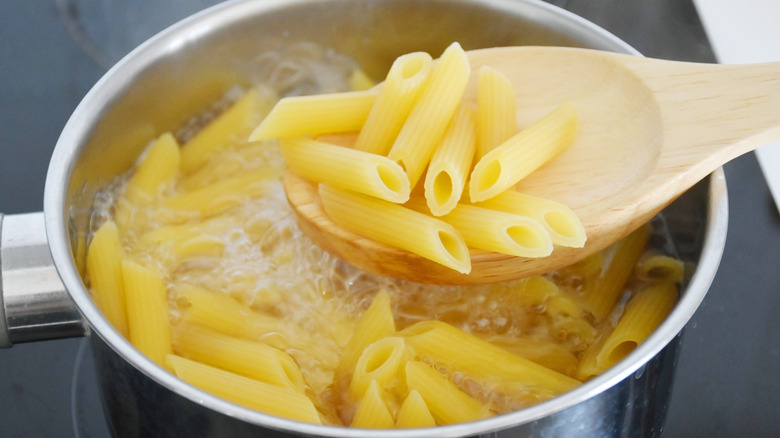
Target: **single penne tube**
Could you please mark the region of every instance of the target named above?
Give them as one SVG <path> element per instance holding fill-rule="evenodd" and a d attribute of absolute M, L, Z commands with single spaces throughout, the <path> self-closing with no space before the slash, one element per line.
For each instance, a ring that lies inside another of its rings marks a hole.
<path fill-rule="evenodd" d="M 179 145 L 171 133 L 165 133 L 153 142 L 146 150 L 126 186 L 126 196 L 134 202 L 139 202 L 143 199 L 149 199 L 154 197 L 166 186 L 172 184 L 174 178 L 179 171 L 181 159 Z"/>
<path fill-rule="evenodd" d="M 405 346 L 403 338 L 397 337 L 386 337 L 375 342 L 366 347 L 357 362 L 350 381 L 349 392 L 354 399 L 359 399 L 367 390 L 372 381 L 378 383 L 380 387 L 385 388 L 394 380 L 398 379 L 405 359 Z"/>
<path fill-rule="evenodd" d="M 445 425 L 479 420 L 488 416 L 488 411 L 484 405 L 464 392 L 454 384 L 444 375 L 426 363 L 419 361 L 411 361 L 406 363 L 405 372 L 407 386 L 410 391 L 417 391 L 421 396 L 437 424 Z"/>
<path fill-rule="evenodd" d="M 380 339 L 391 336 L 396 332 L 389 294 L 383 290 L 376 294 L 371 304 L 362 315 L 356 325 L 351 338 L 347 344 L 335 373 L 336 379 L 340 379 L 345 375 L 353 371 L 364 350 L 370 345 Z"/>
<path fill-rule="evenodd" d="M 366 391 L 361 397 L 354 417 L 350 425 L 355 428 L 380 429 L 388 429 L 393 427 L 395 423 L 393 419 L 393 415 L 385 401 L 384 392 L 379 384 L 375 381 L 371 381 L 368 386 Z"/>
<path fill-rule="evenodd" d="M 610 254 L 606 255 L 608 263 L 602 270 L 599 276 L 588 280 L 583 284 L 582 293 L 585 308 L 589 311 L 600 321 L 606 318 L 612 311 L 615 305 L 624 293 L 624 287 L 633 272 L 637 262 L 644 250 L 650 236 L 649 226 L 643 226 L 608 249 Z"/>
<path fill-rule="evenodd" d="M 155 267 L 147 267 L 129 259 L 123 259 L 122 264 L 122 274 L 127 306 L 129 340 L 138 350 L 160 366 L 166 367 L 166 356 L 173 352 L 171 331 L 168 312 L 167 288 L 161 272 Z"/>
<path fill-rule="evenodd" d="M 191 173 L 199 169 L 210 160 L 212 155 L 224 149 L 238 139 L 245 138 L 260 121 L 270 110 L 277 98 L 266 91 L 256 88 L 252 88 L 224 112 L 200 130 L 182 146 L 181 155 L 181 167 L 184 173 Z"/>
<path fill-rule="evenodd" d="M 550 235 L 555 245 L 578 248 L 583 247 L 587 237 L 584 227 L 579 219 L 573 211 L 563 204 L 556 201 L 519 192 L 515 190 L 507 190 L 497 195 L 476 204 L 490 209 L 508 212 L 533 218 L 544 226 Z"/>
<path fill-rule="evenodd" d="M 483 201 L 499 194 L 513 186 L 526 176 L 560 154 L 573 143 L 578 127 L 578 119 L 576 111 L 571 104 L 562 104 L 546 116 L 521 131 L 480 158 L 473 170 L 469 184 L 469 195 L 472 202 Z"/>
<path fill-rule="evenodd" d="M 86 260 L 86 270 L 90 280 L 90 288 L 92 298 L 105 317 L 122 336 L 128 338 L 128 327 L 124 286 L 122 274 L 122 268 L 123 250 L 117 226 L 114 222 L 109 220 L 99 227 L 93 236 L 88 248 Z"/>
<path fill-rule="evenodd" d="M 306 396 L 295 390 L 261 382 L 185 358 L 171 354 L 166 359 L 176 376 L 188 383 L 211 394 L 241 406 L 279 417 L 316 424 L 320 424 L 321 420 L 319 414 L 311 400 Z"/>
<path fill-rule="evenodd" d="M 504 335 L 494 335 L 485 340 L 504 349 L 516 355 L 523 357 L 567 376 L 574 377 L 578 366 L 578 358 L 570 351 L 561 345 L 546 339 L 536 339 L 528 337 Z"/>
<path fill-rule="evenodd" d="M 269 186 L 274 180 L 272 176 L 261 172 L 248 172 L 215 183 L 202 188 L 181 193 L 161 200 L 160 204 L 161 210 L 160 215 L 167 223 L 180 223 L 188 220 L 208 218 L 224 212 L 233 207 L 239 205 L 248 199 L 262 196 L 268 192 Z"/>
<path fill-rule="evenodd" d="M 445 133 L 441 143 L 432 156 L 426 175 L 424 185 L 425 196 L 430 212 L 435 216 L 441 216 L 450 212 L 460 200 L 471 168 L 476 146 L 476 135 L 473 111 L 466 106 L 462 104 L 455 114 Z"/>
<path fill-rule="evenodd" d="M 586 380 L 602 373 L 627 356 L 659 326 L 672 310 L 678 299 L 678 294 L 676 285 L 668 283 L 659 283 L 642 290 L 627 303 L 623 314 L 614 329 L 607 331 L 581 355 L 577 373 L 579 379 Z"/>
<path fill-rule="evenodd" d="M 287 166 L 302 177 L 318 182 L 322 182 L 346 190 L 350 190 L 395 203 L 402 203 L 409 199 L 410 191 L 409 180 L 400 165 L 386 157 L 371 153 L 330 144 L 303 137 L 281 139 L 281 147 Z"/>
<path fill-rule="evenodd" d="M 191 173 L 198 169 L 208 162 L 212 155 L 222 150 L 240 138 L 245 138 L 258 123 L 270 110 L 276 100 L 276 96 L 271 96 L 264 90 L 253 88 L 247 92 L 229 108 L 199 131 L 182 146 L 181 157 L 181 168 L 186 173 Z"/>
<path fill-rule="evenodd" d="M 517 121 L 516 94 L 510 81 L 503 73 L 489 66 L 481 66 L 478 73 L 477 112 L 477 158 L 481 157 L 516 134 L 518 130 Z"/>
<path fill-rule="evenodd" d="M 609 368 L 627 356 L 641 343 L 646 340 L 665 319 L 673 309 L 678 299 L 677 285 L 667 283 L 661 283 L 656 285 L 652 285 L 641 291 L 629 300 L 623 314 L 614 329 L 609 335 L 597 357 L 598 364 L 604 369 Z"/>
<path fill-rule="evenodd" d="M 416 323 L 399 332 L 405 339 L 408 346 L 423 359 L 463 372 L 475 377 L 498 381 L 494 384 L 500 390 L 503 382 L 523 384 L 530 388 L 536 387 L 558 394 L 565 392 L 579 385 L 579 381 L 509 352 L 499 347 L 448 324 L 434 320 Z"/>
<path fill-rule="evenodd" d="M 287 97 L 280 100 L 274 107 L 268 115 L 254 130 L 248 138 L 252 142 L 266 139 L 358 131 L 365 123 L 378 95 L 378 90 L 371 90 L 303 96 Z"/>
<path fill-rule="evenodd" d="M 435 149 L 440 143 L 446 129 L 460 102 L 470 74 L 470 66 L 466 54 L 458 43 L 453 43 L 446 49 L 432 69 L 426 85 L 411 111 L 388 154 L 389 158 L 399 163 L 407 173 L 412 187 L 416 186 L 424 171 Z"/>
<path fill-rule="evenodd" d="M 544 257 L 550 255 L 553 249 L 553 244 L 548 232 L 540 223 L 528 217 L 489 209 L 468 204 L 458 203 L 453 210 L 439 219 L 453 226 L 462 236 L 468 247 L 521 257 Z M 421 205 L 420 199 L 415 199 L 406 204 L 417 211 L 428 206 Z"/>
<path fill-rule="evenodd" d="M 438 219 L 396 204 L 353 192 L 346 191 L 320 184 L 319 193 L 324 211 L 335 223 L 354 233 L 381 243 L 406 250 L 465 274 L 470 272 L 471 264 L 468 249 L 460 234 L 450 225 Z"/>
<path fill-rule="evenodd" d="M 428 78 L 431 68 L 432 60 L 429 54 L 422 52 L 414 52 L 399 57 L 395 60 L 386 77 L 381 89 L 365 123 L 360 132 L 355 145 L 356 149 L 380 155 L 386 155 L 391 147 L 408 116 L 413 105 L 417 100 Z"/>
<path fill-rule="evenodd" d="M 416 390 L 411 390 L 404 400 L 397 414 L 395 425 L 396 428 L 417 428 L 432 427 L 436 426 L 435 421 L 420 393 Z"/>
<path fill-rule="evenodd" d="M 258 340 L 262 340 L 266 334 L 277 332 L 281 324 L 277 318 L 253 311 L 240 303 L 227 294 L 215 292 L 193 285 L 185 283 L 178 283 L 175 289 L 177 300 L 182 311 L 182 321 L 185 323 L 201 325 L 230 336 Z M 267 342 L 280 349 L 288 348 L 286 341 L 273 336 L 274 343 Z"/>
<path fill-rule="evenodd" d="M 647 254 L 642 256 L 637 264 L 636 269 L 637 274 L 641 279 L 654 282 L 678 283 L 682 280 L 684 273 L 684 263 L 680 260 L 661 254 Z"/>
<path fill-rule="evenodd" d="M 260 381 L 279 386 L 294 389 L 303 393 L 305 387 L 304 380 L 300 369 L 290 355 L 278 349 L 261 342 L 238 338 L 226 335 L 199 325 L 180 323 L 173 330 L 173 345 L 175 353 L 186 358 Z"/>

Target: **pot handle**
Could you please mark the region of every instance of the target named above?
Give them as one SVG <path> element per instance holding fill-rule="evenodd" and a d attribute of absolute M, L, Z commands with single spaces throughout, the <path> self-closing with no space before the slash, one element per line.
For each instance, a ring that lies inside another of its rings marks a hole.
<path fill-rule="evenodd" d="M 0 216 L 0 347 L 7 348 L 16 343 L 81 336 L 85 333 L 84 323 L 74 303 L 65 289 L 55 268 L 46 237 L 43 212 Z"/>

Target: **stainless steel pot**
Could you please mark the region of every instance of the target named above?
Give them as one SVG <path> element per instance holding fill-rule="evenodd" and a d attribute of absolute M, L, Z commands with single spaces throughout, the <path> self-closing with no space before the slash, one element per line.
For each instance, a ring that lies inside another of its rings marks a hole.
<path fill-rule="evenodd" d="M 103 399 L 116 436 L 344 436 L 348 437 L 477 436 L 658 436 L 663 424 L 682 329 L 704 297 L 715 274 L 725 242 L 727 217 L 726 184 L 720 169 L 664 210 L 665 221 L 682 257 L 690 266 L 681 300 L 665 323 L 626 359 L 602 375 L 568 393 L 525 410 L 478 422 L 423 430 L 371 431 L 310 425 L 272 417 L 227 403 L 176 379 L 140 354 L 109 325 L 93 304 L 77 270 L 83 263 L 85 237 L 95 194 L 117 175 L 129 168 L 145 141 L 186 121 L 233 85 L 250 82 L 250 60 L 267 49 L 309 40 L 351 56 L 378 78 L 396 56 L 417 49 L 436 54 L 455 39 L 467 49 L 507 45 L 570 45 L 637 54 L 631 47 L 589 22 L 550 5 L 534 0 L 258 0 L 232 2 L 212 8 L 169 28 L 125 57 L 93 87 L 64 128 L 53 155 L 46 183 L 44 213 L 0 217 L 0 280 L 5 318 L 0 318 L 0 345 L 87 333 L 94 351 Z"/>

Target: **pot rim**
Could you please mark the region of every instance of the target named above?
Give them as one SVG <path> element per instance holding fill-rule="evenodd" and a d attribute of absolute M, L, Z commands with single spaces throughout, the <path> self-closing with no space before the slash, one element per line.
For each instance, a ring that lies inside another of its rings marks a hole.
<path fill-rule="evenodd" d="M 217 5 L 194 15 L 166 29 L 138 47 L 112 67 L 91 89 L 68 120 L 54 149 L 47 176 L 44 194 L 44 213 L 46 230 L 53 259 L 65 287 L 93 332 L 102 338 L 117 354 L 151 379 L 172 391 L 208 408 L 245 422 L 284 431 L 330 437 L 370 437 L 397 438 L 413 436 L 428 437 L 451 437 L 484 433 L 534 421 L 588 400 L 614 386 L 641 368 L 680 333 L 703 299 L 716 273 L 725 244 L 728 210 L 725 176 L 721 167 L 711 174 L 708 197 L 707 228 L 699 262 L 689 284 L 674 310 L 654 333 L 625 359 L 605 372 L 571 391 L 528 408 L 480 421 L 425 429 L 371 430 L 308 424 L 276 417 L 230 403 L 185 383 L 144 356 L 112 327 L 93 303 L 74 263 L 68 235 L 66 194 L 74 164 L 91 133 L 83 128 L 93 126 L 100 115 L 98 111 L 111 103 L 124 84 L 131 82 L 152 62 L 203 33 L 209 33 L 215 25 L 236 22 L 242 17 L 285 6 L 328 0 L 268 0 L 261 2 L 246 0 L 234 0 Z M 546 14 L 574 30 L 583 32 L 622 52 L 641 56 L 639 52 L 606 30 L 572 13 L 540 0 L 482 0 L 481 5 L 498 8 L 525 8 L 526 14 Z"/>

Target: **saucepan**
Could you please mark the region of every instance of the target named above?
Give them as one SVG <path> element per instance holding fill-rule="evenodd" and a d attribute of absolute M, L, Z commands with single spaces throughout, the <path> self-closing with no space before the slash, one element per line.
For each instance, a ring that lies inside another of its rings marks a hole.
<path fill-rule="evenodd" d="M 43 213 L 0 217 L 2 284 L 5 318 L 0 318 L 2 344 L 87 334 L 94 353 L 101 392 L 111 427 L 116 436 L 350 436 L 354 437 L 469 436 L 656 436 L 662 429 L 673 378 L 681 332 L 707 292 L 716 271 L 724 247 L 728 211 L 724 173 L 719 169 L 664 210 L 663 220 L 687 269 L 680 302 L 659 329 L 622 362 L 569 393 L 520 411 L 472 423 L 417 430 L 361 430 L 313 425 L 277 418 L 234 405 L 188 385 L 148 360 L 116 332 L 94 305 L 80 273 L 96 194 L 131 165 L 150 139 L 187 121 L 233 86 L 251 82 L 252 63 L 263 52 L 309 41 L 353 58 L 370 75 L 380 79 L 395 57 L 418 49 L 438 54 L 452 41 L 459 41 L 465 49 L 518 45 L 553 45 L 585 47 L 639 55 L 631 46 L 589 22 L 549 4 L 532 0 L 250 0 L 224 3 L 193 16 L 165 30 L 123 58 L 88 93 L 65 126 L 52 157 L 46 183 Z"/>

